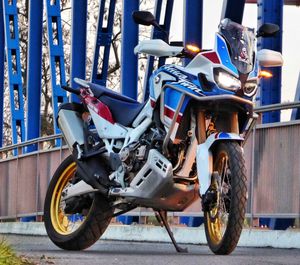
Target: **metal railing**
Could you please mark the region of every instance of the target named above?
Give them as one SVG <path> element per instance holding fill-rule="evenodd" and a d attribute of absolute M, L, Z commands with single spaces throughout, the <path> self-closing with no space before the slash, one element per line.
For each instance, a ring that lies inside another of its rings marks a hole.
<path fill-rule="evenodd" d="M 47 187 L 51 177 L 56 169 L 68 152 L 67 147 L 62 139 L 62 134 L 43 137 L 25 142 L 4 147 L 0 149 L 0 220 L 20 218 L 28 216 L 37 216 L 43 214 L 43 205 Z M 33 147 L 37 150 L 29 153 L 26 152 L 28 147 Z"/>
<path fill-rule="evenodd" d="M 249 180 L 248 185 L 249 196 L 246 215 L 252 219 L 261 217 L 278 218 L 300 218 L 300 162 L 299 158 L 300 120 L 287 122 L 267 124 L 257 124 L 253 129 L 248 141 L 244 147 Z M 62 138 L 60 134 L 41 138 L 15 145 L 8 146 L 0 149 L 0 195 L 0 219 L 11 219 L 34 215 L 42 215 L 44 199 L 49 181 L 55 170 L 62 160 L 70 153 L 61 139 L 60 146 L 56 146 L 57 140 Z M 300 102 L 294 102 L 261 107 L 255 109 L 256 113 L 300 107 Z M 172 213 L 171 216 L 203 216 L 200 202 L 197 201 L 183 213 Z M 145 209 L 138 209 L 127 214 L 138 216 L 148 216 L 153 214 Z M 26 147 L 36 145 L 37 150 L 26 154 Z M 13 150 L 18 149 L 18 154 L 14 156 Z"/>

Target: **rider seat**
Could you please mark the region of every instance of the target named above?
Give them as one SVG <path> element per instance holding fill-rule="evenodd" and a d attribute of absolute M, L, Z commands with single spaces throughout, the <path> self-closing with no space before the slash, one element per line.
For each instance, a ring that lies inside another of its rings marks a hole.
<path fill-rule="evenodd" d="M 103 86 L 92 83 L 88 83 L 90 88 L 94 94 L 94 96 L 100 100 L 106 105 L 108 106 L 113 116 L 114 120 L 124 126 L 130 126 L 134 120 L 143 108 L 145 103 L 142 104 L 137 101 L 113 91 Z"/>

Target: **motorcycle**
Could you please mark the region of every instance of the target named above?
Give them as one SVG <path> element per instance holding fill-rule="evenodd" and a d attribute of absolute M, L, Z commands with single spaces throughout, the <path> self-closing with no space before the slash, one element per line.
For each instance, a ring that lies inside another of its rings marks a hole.
<path fill-rule="evenodd" d="M 172 46 L 160 39 L 145 40 L 138 44 L 134 51 L 158 57 L 168 57 L 189 58 L 190 62 L 185 66 L 172 64 L 160 66 L 150 77 L 150 97 L 146 102 L 141 103 L 99 85 L 75 78 L 75 82 L 80 85 L 80 90 L 65 86 L 64 89 L 79 96 L 81 103 L 66 103 L 61 105 L 58 113 L 57 122 L 71 153 L 59 166 L 51 179 L 46 195 L 44 209 L 44 222 L 49 237 L 58 247 L 68 250 L 81 250 L 90 246 L 98 240 L 109 225 L 111 218 L 127 212 L 137 207 L 146 207 L 154 210 L 158 219 L 165 227 L 177 251 L 187 251 L 178 246 L 167 221 L 167 211 L 183 211 L 200 197 L 204 216 L 205 232 L 210 249 L 216 254 L 229 254 L 235 249 L 243 227 L 247 198 L 247 181 L 245 163 L 242 146 L 256 120 L 253 110 L 253 97 L 257 91 L 260 67 L 281 66 L 283 61 L 280 53 L 268 50 L 255 51 L 255 36 L 254 29 L 247 28 L 228 19 L 223 19 L 220 24 L 219 29 L 215 36 L 215 46 L 213 50 L 201 50 L 193 46 Z M 144 11 L 135 11 L 132 16 L 137 24 L 151 25 L 162 30 L 151 13 Z M 257 32 L 257 37 L 272 37 L 279 29 L 277 25 L 264 23 Z"/>

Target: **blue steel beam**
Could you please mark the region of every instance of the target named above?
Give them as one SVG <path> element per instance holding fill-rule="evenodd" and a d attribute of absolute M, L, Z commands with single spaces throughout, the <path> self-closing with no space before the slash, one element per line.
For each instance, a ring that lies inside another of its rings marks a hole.
<path fill-rule="evenodd" d="M 171 22 L 173 10 L 174 0 L 167 0 L 166 3 L 165 12 L 163 22 L 160 26 L 164 29 L 167 34 L 169 37 Z M 165 38 L 165 41 L 169 42 L 169 38 L 165 36 L 165 34 L 158 30 L 155 30 L 154 28 L 154 38 L 159 38 L 164 40 Z M 160 67 L 165 64 L 166 58 L 159 58 L 158 67 Z"/>
<path fill-rule="evenodd" d="M 116 0 L 110 0 L 109 3 L 107 22 L 107 26 L 104 26 L 104 14 L 106 13 L 105 4 L 109 2 L 106 0 L 100 0 L 99 14 L 98 18 L 97 33 L 95 45 L 94 50 L 93 64 L 92 69 L 92 73 L 91 82 L 106 86 L 107 76 L 108 76 L 110 48 L 111 46 L 113 29 L 115 8 Z M 103 50 L 103 58 L 99 62 L 101 53 L 100 51 L 101 47 Z M 128 1 L 130 2 L 134 0 Z"/>
<path fill-rule="evenodd" d="M 154 56 L 148 56 L 146 71 L 144 81 L 144 91 L 143 100 L 145 101 L 148 99 L 149 95 L 149 79 L 153 71 L 154 67 L 154 62 L 155 60 Z M 174 0 L 167 0 L 163 22 L 163 23 L 159 25 L 169 34 L 171 22 Z M 162 8 L 163 0 L 156 0 L 155 9 L 154 14 L 157 21 L 160 22 L 161 18 L 161 12 Z M 152 28 L 152 39 L 162 39 L 168 41 L 166 38 L 165 34 L 156 28 Z M 158 67 L 162 66 L 165 62 L 166 58 L 159 58 Z"/>
<path fill-rule="evenodd" d="M 284 3 L 286 5 L 295 5 L 299 6 L 300 4 L 300 0 L 285 0 Z M 246 0 L 246 3 L 256 4 L 257 2 L 257 0 Z"/>
<path fill-rule="evenodd" d="M 54 133 L 59 133 L 59 129 L 55 121 L 57 116 L 59 104 L 67 102 L 67 98 L 66 93 L 61 87 L 66 84 L 65 72 L 64 55 L 62 35 L 61 16 L 60 5 L 60 1 L 46 0 L 47 21 L 48 37 L 48 43 L 50 58 L 51 79 L 52 89 L 52 104 L 54 120 Z"/>
<path fill-rule="evenodd" d="M 148 56 L 146 70 L 144 79 L 144 83 L 143 88 L 144 88 L 143 95 L 143 101 L 146 101 L 149 97 L 149 79 L 153 71 L 154 65 L 154 60 L 155 60 L 154 56 Z M 154 14 L 157 21 L 159 22 L 160 20 L 162 5 L 163 0 L 156 0 L 156 2 L 154 10 Z M 158 35 L 159 31 L 158 29 L 154 28 L 152 30 L 152 39 L 163 38 L 163 36 L 160 36 Z"/>
<path fill-rule="evenodd" d="M 72 35 L 71 46 L 72 50 L 71 51 L 71 87 L 76 88 L 79 86 L 74 82 L 74 78 L 77 77 L 85 80 L 86 72 L 86 47 L 87 25 L 87 0 L 72 0 Z M 76 95 L 72 94 L 71 99 L 72 102 L 78 102 L 79 100 Z"/>
<path fill-rule="evenodd" d="M 246 0 L 224 0 L 222 12 L 221 19 L 228 18 L 240 24 L 242 23 L 244 8 Z M 268 0 L 270 1 L 272 0 Z"/>
<path fill-rule="evenodd" d="M 138 70 L 138 57 L 134 53 L 134 48 L 138 43 L 138 25 L 134 23 L 132 16 L 133 11 L 139 10 L 139 0 L 123 0 L 123 7 L 122 30 L 122 44 L 121 67 L 121 92 L 125 95 L 134 99 L 137 99 L 137 92 Z"/>
<path fill-rule="evenodd" d="M 295 97 L 294 101 L 300 101 L 300 72 L 299 74 L 298 81 L 296 89 Z M 291 120 L 296 120 L 300 119 L 300 110 L 299 108 L 297 109 L 293 109 L 292 112 L 291 116 Z"/>
<path fill-rule="evenodd" d="M 26 140 L 34 139 L 40 137 L 41 120 L 40 116 L 41 94 L 41 73 L 42 51 L 42 43 L 43 21 L 43 1 L 30 0 L 29 7 L 29 32 L 28 43 L 27 68 L 27 119 L 26 130 L 27 128 Z M 26 151 L 33 151 L 37 149 L 37 145 L 31 146 Z"/>
<path fill-rule="evenodd" d="M 260 38 L 258 44 L 258 49 L 262 49 L 264 48 L 282 52 L 282 36 L 283 14 L 283 10 L 284 0 L 258 0 L 258 27 L 265 23 L 273 23 L 279 25 L 280 31 L 275 38 Z M 266 70 L 272 71 L 273 77 L 269 79 L 264 79 L 260 81 L 260 91 L 261 105 L 266 105 L 273 104 L 281 102 L 281 81 L 282 71 L 281 67 L 277 67 L 273 68 L 269 68 Z M 265 123 L 277 122 L 280 121 L 280 111 L 274 111 L 274 112 L 263 114 L 262 122 Z"/>
<path fill-rule="evenodd" d="M 3 145 L 3 129 L 4 115 L 3 117 L 4 109 L 4 63 L 5 57 L 4 52 L 5 46 L 4 37 L 5 39 L 4 30 L 3 11 L 3 3 L 4 2 L 0 1 L 0 147 L 4 146 Z"/>
<path fill-rule="evenodd" d="M 154 67 L 154 60 L 155 60 L 154 56 L 148 56 L 146 70 L 145 74 L 144 81 L 143 101 L 146 101 L 149 97 L 149 79 L 153 71 Z M 156 0 L 156 2 L 154 10 L 155 10 L 154 13 L 156 19 L 159 23 L 160 19 L 162 6 L 162 0 Z M 164 36 L 159 36 L 159 30 L 155 28 L 153 28 L 152 31 L 152 39 L 158 39 L 158 38 L 162 39 L 163 37 Z"/>
<path fill-rule="evenodd" d="M 185 45 L 188 44 L 192 44 L 202 48 L 202 44 L 203 22 L 203 0 L 186 0 L 184 10 L 185 10 L 184 33 L 184 41 Z M 186 58 L 185 63 L 186 64 L 191 60 L 187 59 Z"/>
<path fill-rule="evenodd" d="M 15 144 L 21 141 L 22 143 L 25 139 L 24 109 L 24 106 L 21 65 L 20 54 L 19 40 L 18 17 L 17 1 L 3 0 L 4 14 L 5 33 L 6 55 L 7 60 L 10 95 L 11 118 L 12 138 L 12 142 Z"/>

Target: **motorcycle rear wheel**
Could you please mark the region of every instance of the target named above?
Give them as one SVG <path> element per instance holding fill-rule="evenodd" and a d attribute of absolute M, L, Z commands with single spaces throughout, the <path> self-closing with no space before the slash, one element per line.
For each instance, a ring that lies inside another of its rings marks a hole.
<path fill-rule="evenodd" d="M 205 231 L 208 244 L 210 248 L 215 254 L 222 255 L 230 254 L 235 248 L 237 244 L 243 227 L 247 197 L 247 181 L 245 163 L 241 146 L 236 142 L 220 142 L 213 152 L 213 171 L 219 174 L 218 180 L 212 183 L 218 191 L 216 201 L 209 210 L 204 212 L 204 217 Z"/>
<path fill-rule="evenodd" d="M 105 231 L 109 224 L 112 217 L 113 211 L 109 206 L 108 200 L 100 194 L 94 193 L 88 210 L 87 208 L 84 215 L 78 214 L 74 215 L 66 214 L 64 211 L 63 203 L 61 200 L 62 193 L 64 189 L 74 177 L 76 170 L 76 164 L 72 156 L 70 154 L 58 167 L 51 180 L 46 195 L 44 207 L 44 222 L 47 233 L 52 242 L 59 247 L 66 250 L 82 250 L 89 247 L 96 242 Z"/>

